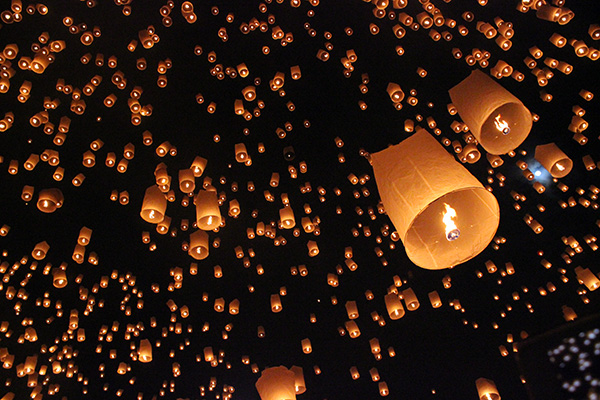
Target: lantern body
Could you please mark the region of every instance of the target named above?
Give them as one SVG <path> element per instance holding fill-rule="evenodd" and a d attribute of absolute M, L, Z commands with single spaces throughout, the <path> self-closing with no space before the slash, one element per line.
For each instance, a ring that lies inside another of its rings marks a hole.
<path fill-rule="evenodd" d="M 209 255 L 208 234 L 202 230 L 198 230 L 190 235 L 190 247 L 187 253 L 195 259 L 200 260 L 204 259 Z"/>
<path fill-rule="evenodd" d="M 39 192 L 39 196 L 37 204 L 37 208 L 41 211 L 45 213 L 51 213 L 55 211 L 62 206 L 64 199 L 62 192 L 58 189 L 53 188 L 51 189 L 44 189 Z"/>
<path fill-rule="evenodd" d="M 146 189 L 141 210 L 140 215 L 146 222 L 158 224 L 158 223 L 162 222 L 165 216 L 167 201 L 164 195 L 157 186 L 153 185 Z"/>
<path fill-rule="evenodd" d="M 195 198 L 196 212 L 196 221 L 199 229 L 206 230 L 212 230 L 218 227 L 221 222 L 221 217 L 216 192 L 212 191 L 200 190 Z"/>
<path fill-rule="evenodd" d="M 302 367 L 297 366 L 293 366 L 289 369 L 294 373 L 295 377 L 295 388 L 296 394 L 301 394 L 305 392 L 306 390 L 305 380 L 304 378 L 303 371 Z"/>
<path fill-rule="evenodd" d="M 495 383 L 491 380 L 484 378 L 480 378 L 476 380 L 476 385 L 479 397 L 482 400 L 500 400 L 501 398 L 496 387 Z"/>
<path fill-rule="evenodd" d="M 460 116 L 485 150 L 492 154 L 505 154 L 513 150 L 525 140 L 532 128 L 532 117 L 530 112 L 519 99 L 514 96 L 491 78 L 479 70 L 474 70 L 471 75 L 454 87 L 449 92 L 452 102 L 456 107 Z M 506 122 L 506 126 L 502 127 L 496 125 L 502 122 Z"/>
<path fill-rule="evenodd" d="M 256 383 L 256 388 L 260 396 L 261 400 L 296 400 L 295 385 L 295 373 L 282 366 L 265 369 Z"/>
<path fill-rule="evenodd" d="M 573 163 L 571 159 L 554 143 L 550 143 L 548 144 L 536 146 L 535 153 L 535 159 L 540 162 L 545 169 L 549 171 L 553 178 L 562 178 L 569 174 L 572 169 Z"/>
<path fill-rule="evenodd" d="M 382 202 L 404 245 L 408 256 L 416 265 L 426 269 L 442 269 L 451 267 L 471 259 L 481 252 L 493 238 L 499 223 L 499 208 L 496 198 L 483 187 L 481 183 L 447 153 L 439 143 L 424 130 L 420 129 L 412 136 L 399 144 L 371 155 L 375 178 Z M 452 238 L 446 235 L 443 215 L 446 205 L 450 205 L 456 212 L 456 224 L 461 236 Z"/>
<path fill-rule="evenodd" d="M 145 339 L 141 340 L 140 345 L 138 351 L 138 360 L 143 363 L 146 363 L 152 361 L 153 357 L 152 352 L 152 346 L 149 340 L 148 339 Z"/>

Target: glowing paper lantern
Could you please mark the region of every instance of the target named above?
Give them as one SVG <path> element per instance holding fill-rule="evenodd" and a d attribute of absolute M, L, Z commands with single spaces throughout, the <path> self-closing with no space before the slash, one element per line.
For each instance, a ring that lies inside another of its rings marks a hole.
<path fill-rule="evenodd" d="M 262 400 L 296 400 L 295 381 L 295 373 L 282 366 L 264 369 L 255 385 L 261 399 Z"/>
<path fill-rule="evenodd" d="M 221 216 L 217 196 L 215 191 L 200 190 L 194 199 L 196 207 L 196 221 L 199 229 L 206 230 L 212 230 L 218 227 L 221 222 Z"/>
<path fill-rule="evenodd" d="M 146 189 L 141 210 L 140 215 L 146 222 L 158 224 L 164 220 L 167 201 L 164 195 L 157 186 L 153 185 Z"/>
<path fill-rule="evenodd" d="M 62 206 L 64 199 L 62 192 L 58 189 L 54 188 L 52 189 L 44 189 L 40 191 L 37 204 L 37 208 L 41 211 L 45 213 L 51 213 L 55 211 Z"/>
<path fill-rule="evenodd" d="M 293 366 L 289 369 L 293 372 L 294 372 L 295 378 L 295 388 L 296 394 L 301 394 L 305 392 L 306 390 L 306 386 L 302 367 L 297 366 Z"/>
<path fill-rule="evenodd" d="M 209 255 L 208 234 L 202 230 L 198 230 L 190 235 L 190 241 L 188 253 L 191 256 L 195 259 L 200 260 L 204 259 Z"/>
<path fill-rule="evenodd" d="M 476 385 L 478 393 L 480 400 L 500 400 L 501 398 L 496 387 L 495 383 L 491 380 L 484 378 L 480 378 L 476 380 Z"/>
<path fill-rule="evenodd" d="M 554 178 L 562 178 L 569 174 L 572 168 L 573 164 L 572 160 L 554 143 L 550 143 L 548 144 L 536 146 L 535 153 L 535 159 L 540 162 L 545 169 L 549 171 Z"/>
<path fill-rule="evenodd" d="M 153 357 L 152 352 L 152 346 L 149 340 L 148 339 L 145 339 L 141 340 L 140 345 L 138 351 L 138 360 L 141 362 L 146 363 L 152 361 Z"/>
<path fill-rule="evenodd" d="M 456 107 L 460 116 L 485 150 L 492 154 L 505 154 L 513 150 L 527 138 L 532 126 L 532 117 L 530 112 L 519 99 L 514 96 L 491 78 L 479 70 L 474 70 L 471 75 L 454 87 L 449 92 L 452 102 Z"/>
<path fill-rule="evenodd" d="M 404 244 L 408 257 L 418 266 L 428 269 L 439 269 L 448 268 L 471 259 L 481 252 L 493 238 L 499 223 L 499 207 L 496 199 L 489 191 L 448 153 L 425 130 L 421 129 L 412 136 L 399 144 L 371 155 L 371 160 L 378 189 L 386 211 Z"/>

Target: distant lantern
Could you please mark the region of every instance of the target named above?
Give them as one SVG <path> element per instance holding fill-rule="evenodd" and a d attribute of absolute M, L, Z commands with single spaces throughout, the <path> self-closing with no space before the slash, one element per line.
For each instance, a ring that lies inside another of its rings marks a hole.
<path fill-rule="evenodd" d="M 492 154 L 505 154 L 513 150 L 523 142 L 528 136 L 532 126 L 532 117 L 530 112 L 521 101 L 488 76 L 479 70 L 475 70 L 464 80 L 449 91 L 452 102 L 456 107 L 459 114 L 484 149 Z"/>
<path fill-rule="evenodd" d="M 35 245 L 35 246 L 32 252 L 32 257 L 36 260 L 42 260 L 46 255 L 50 247 L 48 243 L 44 241 Z"/>
<path fill-rule="evenodd" d="M 396 320 L 401 318 L 404 316 L 405 312 L 404 308 L 397 294 L 393 293 L 388 293 L 390 294 L 385 295 L 385 304 L 389 315 L 392 320 Z"/>
<path fill-rule="evenodd" d="M 499 223 L 499 206 L 495 197 L 474 177 L 463 167 L 431 136 L 424 129 L 419 129 L 414 135 L 399 144 L 370 155 L 379 192 L 386 211 L 404 243 L 408 257 L 418 266 L 428 269 L 442 269 L 451 267 L 471 259 L 481 252 L 493 238 Z"/>
<path fill-rule="evenodd" d="M 219 207 L 216 191 L 200 190 L 193 200 L 196 206 L 196 222 L 199 229 L 206 230 L 212 230 L 218 227 L 221 223 L 222 218 Z"/>
<path fill-rule="evenodd" d="M 535 153 L 535 159 L 540 162 L 545 169 L 549 171 L 554 178 L 562 178 L 569 174 L 572 168 L 573 164 L 572 160 L 554 143 L 550 143 L 548 144 L 536 146 Z"/>
<path fill-rule="evenodd" d="M 257 381 L 255 385 L 261 399 L 262 400 L 296 400 L 295 380 L 295 376 L 294 372 L 289 370 L 283 366 L 268 368 L 262 371 L 261 376 Z"/>
<path fill-rule="evenodd" d="M 59 288 L 64 288 L 67 284 L 68 283 L 66 273 L 62 268 L 55 268 L 52 273 L 53 277 L 53 283 L 54 287 Z"/>
<path fill-rule="evenodd" d="M 62 192 L 58 189 L 52 188 L 54 189 L 44 189 L 39 192 L 37 207 L 39 210 L 45 213 L 51 213 L 55 211 L 62 206 L 64 199 Z"/>
<path fill-rule="evenodd" d="M 138 359 L 139 361 L 144 363 L 151 362 L 153 357 L 152 354 L 152 346 L 149 340 L 147 339 L 143 339 L 140 343 L 140 345 L 138 349 Z"/>
<path fill-rule="evenodd" d="M 147 222 L 157 224 L 164 221 L 167 202 L 165 195 L 160 190 L 157 186 L 153 185 L 146 189 L 141 209 L 140 216 Z"/>
<path fill-rule="evenodd" d="M 304 378 L 303 371 L 302 367 L 297 366 L 293 366 L 289 369 L 293 372 L 294 372 L 295 380 L 295 390 L 296 394 L 301 394 L 305 392 L 306 390 L 305 380 Z"/>
<path fill-rule="evenodd" d="M 480 378 L 476 380 L 476 385 L 478 393 L 480 400 L 500 400 L 501 398 L 494 382 L 491 380 L 484 378 Z"/>

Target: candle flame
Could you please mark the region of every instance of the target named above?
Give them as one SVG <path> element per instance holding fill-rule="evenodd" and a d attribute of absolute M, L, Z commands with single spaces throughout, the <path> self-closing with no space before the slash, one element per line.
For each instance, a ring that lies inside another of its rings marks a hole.
<path fill-rule="evenodd" d="M 445 210 L 442 215 L 442 220 L 445 225 L 445 234 L 448 241 L 452 241 L 457 239 L 460 235 L 460 232 L 457 227 L 453 219 L 457 217 L 456 210 L 449 205 L 444 202 Z"/>
<path fill-rule="evenodd" d="M 501 119 L 502 118 L 501 114 L 498 114 L 495 118 L 494 122 L 497 130 L 501 132 L 505 135 L 509 134 L 510 132 L 510 128 L 508 124 L 505 120 Z"/>
<path fill-rule="evenodd" d="M 555 165 L 558 170 L 560 171 L 564 171 L 565 169 L 565 168 L 562 164 L 558 163 L 555 164 Z"/>

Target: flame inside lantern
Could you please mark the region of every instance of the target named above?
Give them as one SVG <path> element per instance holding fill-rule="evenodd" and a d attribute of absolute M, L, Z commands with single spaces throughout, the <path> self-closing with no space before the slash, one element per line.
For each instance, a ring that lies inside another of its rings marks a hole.
<path fill-rule="evenodd" d="M 509 126 L 507 122 L 506 121 L 501 119 L 503 117 L 499 114 L 500 115 L 496 116 L 494 122 L 497 130 L 501 132 L 505 135 L 508 135 L 511 131 Z"/>
<path fill-rule="evenodd" d="M 445 233 L 447 241 L 453 241 L 459 238 L 460 234 L 460 230 L 457 227 L 453 219 L 457 217 L 456 210 L 449 205 L 444 202 L 445 210 L 443 214 L 442 220 L 445 225 Z"/>

